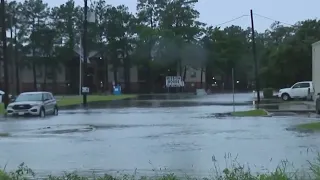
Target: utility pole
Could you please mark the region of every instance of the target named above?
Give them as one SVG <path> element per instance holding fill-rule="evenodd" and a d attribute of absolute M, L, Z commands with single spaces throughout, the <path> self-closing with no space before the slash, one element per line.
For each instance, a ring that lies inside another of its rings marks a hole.
<path fill-rule="evenodd" d="M 5 1 L 3 0 L 1 0 L 1 10 L 2 10 L 0 18 L 1 17 L 2 25 L 1 29 L 2 37 L 2 43 L 3 53 L 4 71 L 4 93 L 5 91 L 4 98 L 4 107 L 7 108 L 9 102 L 8 93 L 9 95 L 9 90 L 8 73 L 8 67 L 7 50 L 7 45 L 6 28 L 6 18 Z"/>
<path fill-rule="evenodd" d="M 16 91 L 16 95 L 18 95 L 20 94 L 19 77 L 19 69 L 18 60 L 17 39 L 17 35 L 16 28 L 14 28 L 14 32 L 13 33 L 13 28 L 14 24 L 13 21 L 16 13 L 12 12 L 10 14 L 10 35 L 11 53 L 10 59 L 11 61 L 11 74 L 12 80 L 10 80 L 14 86 Z M 12 86 L 12 92 L 14 88 Z M 13 77 L 15 77 L 15 80 L 14 79 Z M 14 38 L 13 36 L 14 33 Z M 15 83 L 13 82 L 15 81 Z"/>
<path fill-rule="evenodd" d="M 15 62 L 15 70 L 16 86 L 16 95 L 19 95 L 20 93 L 20 86 L 19 71 L 20 64 L 18 58 L 19 58 L 18 51 L 17 35 L 17 30 L 15 27 L 14 34 L 15 34 L 14 39 L 15 49 L 15 53 L 13 54 L 15 54 L 14 58 Z"/>
<path fill-rule="evenodd" d="M 9 13 L 10 17 L 10 64 L 9 62 L 10 66 L 10 72 L 11 80 L 9 77 L 9 81 L 13 83 L 11 84 L 14 85 L 10 88 L 15 89 L 13 88 L 15 84 L 14 83 L 13 76 L 14 78 L 14 55 L 15 57 L 14 52 L 13 31 L 13 13 Z"/>
<path fill-rule="evenodd" d="M 87 0 L 84 0 L 84 14 L 83 31 L 83 37 L 82 41 L 83 49 L 83 61 L 84 59 L 83 68 L 83 87 L 88 87 L 87 84 L 88 84 L 87 81 L 87 32 L 88 18 L 87 20 L 88 12 L 88 7 Z M 85 108 L 87 105 L 87 92 L 82 92 L 83 94 L 83 104 Z"/>
<path fill-rule="evenodd" d="M 257 57 L 256 52 L 255 35 L 254 24 L 253 16 L 253 12 L 254 11 L 250 10 L 251 22 L 252 38 L 252 49 L 253 57 L 255 68 L 255 84 L 257 95 L 257 108 L 259 108 L 260 102 L 260 86 L 259 82 L 258 67 Z"/>

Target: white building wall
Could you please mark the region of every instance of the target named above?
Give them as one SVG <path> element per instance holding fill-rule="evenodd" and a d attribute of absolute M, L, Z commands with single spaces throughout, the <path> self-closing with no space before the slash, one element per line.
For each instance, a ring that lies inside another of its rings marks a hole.
<path fill-rule="evenodd" d="M 201 82 L 201 69 L 189 68 L 187 68 L 185 80 L 185 82 L 190 82 L 192 83 Z M 206 73 L 204 72 L 202 72 L 202 81 L 204 85 L 206 81 L 206 76 L 205 78 Z"/>
<path fill-rule="evenodd" d="M 312 98 L 315 100 L 317 96 L 318 93 L 320 93 L 320 41 L 317 42 L 313 44 L 312 45 L 312 79 L 315 91 L 314 96 L 316 97 Z"/>

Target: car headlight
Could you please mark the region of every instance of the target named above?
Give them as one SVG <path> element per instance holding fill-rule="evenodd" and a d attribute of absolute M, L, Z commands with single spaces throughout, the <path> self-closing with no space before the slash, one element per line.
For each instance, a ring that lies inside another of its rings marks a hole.
<path fill-rule="evenodd" d="M 31 104 L 32 107 L 37 107 L 41 105 L 38 104 Z"/>
<path fill-rule="evenodd" d="M 8 108 L 12 108 L 14 106 L 9 104 L 7 107 Z"/>

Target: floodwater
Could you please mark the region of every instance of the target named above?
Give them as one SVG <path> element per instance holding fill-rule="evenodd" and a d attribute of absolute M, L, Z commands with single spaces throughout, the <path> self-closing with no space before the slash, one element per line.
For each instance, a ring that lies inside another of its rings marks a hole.
<path fill-rule="evenodd" d="M 241 164 L 249 164 L 252 170 L 261 171 L 265 169 L 272 170 L 278 166 L 281 160 L 288 160 L 298 167 L 308 165 L 307 161 L 315 158 L 320 142 L 319 134 L 299 133 L 285 129 L 298 123 L 315 120 L 311 118 L 297 117 L 273 117 L 245 118 L 224 117 L 216 118 L 212 114 L 233 111 L 233 106 L 221 105 L 209 105 L 208 102 L 232 102 L 232 94 L 222 94 L 201 97 L 196 97 L 189 99 L 197 104 L 187 103 L 188 99 L 184 99 L 187 105 L 185 107 L 178 99 L 175 105 L 167 107 L 160 103 L 169 103 L 163 100 L 156 101 L 144 99 L 143 105 L 138 106 L 141 99 L 125 102 L 121 108 L 118 101 L 116 107 L 84 110 L 67 110 L 61 111 L 59 116 L 42 119 L 34 118 L 5 119 L 0 122 L 0 132 L 9 133 L 9 137 L 0 137 L 0 164 L 8 169 L 13 169 L 23 162 L 38 173 L 47 174 L 51 173 L 59 174 L 65 171 L 77 171 L 87 173 L 94 171 L 100 173 L 137 173 L 141 175 L 163 172 L 185 173 L 193 175 L 206 176 L 211 173 L 214 164 L 213 159 L 217 160 L 218 165 L 223 168 L 235 158 Z M 252 94 L 237 94 L 234 99 L 240 103 L 252 100 Z M 237 105 L 234 109 L 239 110 L 252 109 L 252 105 Z"/>

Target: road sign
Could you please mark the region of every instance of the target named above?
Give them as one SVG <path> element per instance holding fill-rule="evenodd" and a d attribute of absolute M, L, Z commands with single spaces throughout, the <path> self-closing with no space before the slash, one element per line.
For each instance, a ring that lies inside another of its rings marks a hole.
<path fill-rule="evenodd" d="M 184 87 L 184 83 L 181 76 L 166 76 L 166 87 Z"/>
<path fill-rule="evenodd" d="M 82 93 L 89 93 L 90 91 L 89 87 L 82 87 Z"/>

